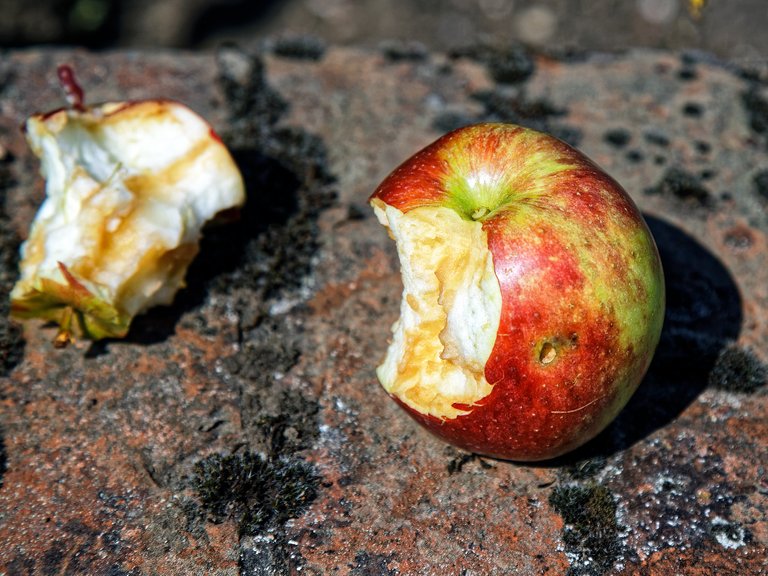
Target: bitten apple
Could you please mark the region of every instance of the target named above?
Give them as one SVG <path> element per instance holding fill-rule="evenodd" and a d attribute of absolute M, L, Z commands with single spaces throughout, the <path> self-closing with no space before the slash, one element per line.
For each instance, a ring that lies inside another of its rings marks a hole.
<path fill-rule="evenodd" d="M 65 346 L 74 333 L 92 339 L 125 336 L 134 316 L 157 304 L 169 304 L 183 284 L 187 268 L 197 253 L 203 225 L 220 212 L 241 206 L 245 200 L 244 183 L 235 161 L 209 124 L 186 106 L 166 99 L 116 102 L 87 107 L 69 66 L 61 66 L 58 74 L 72 106 L 43 114 L 35 114 L 27 120 L 23 128 L 32 151 L 41 159 L 41 171 L 46 180 L 46 197 L 35 218 L 21 252 L 20 277 L 11 294 L 11 313 L 18 318 L 43 318 L 61 325 L 55 344 Z"/>
<path fill-rule="evenodd" d="M 646 372 L 659 339 L 664 315 L 664 286 L 662 270 L 655 243 L 639 211 L 622 187 L 581 153 L 554 137 L 515 125 L 480 124 L 453 131 L 411 157 L 386 178 L 369 199 L 376 215 L 397 243 L 404 288 L 401 309 L 387 354 L 376 372 L 383 387 L 413 418 L 439 437 L 469 451 L 506 459 L 530 461 L 553 458 L 581 445 L 603 430 L 626 404 Z"/>

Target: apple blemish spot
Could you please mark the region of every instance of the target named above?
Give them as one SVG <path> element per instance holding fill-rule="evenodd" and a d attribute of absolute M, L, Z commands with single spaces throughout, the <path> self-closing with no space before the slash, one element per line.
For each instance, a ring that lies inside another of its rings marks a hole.
<path fill-rule="evenodd" d="M 557 351 L 554 345 L 548 342 L 545 342 L 541 349 L 539 356 L 539 360 L 542 364 L 547 365 L 553 362 L 557 355 Z"/>

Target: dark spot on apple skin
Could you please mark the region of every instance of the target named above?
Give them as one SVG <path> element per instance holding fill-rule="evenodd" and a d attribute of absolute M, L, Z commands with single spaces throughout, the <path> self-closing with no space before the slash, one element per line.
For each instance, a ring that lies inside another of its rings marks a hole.
<path fill-rule="evenodd" d="M 765 386 L 768 381 L 768 366 L 758 358 L 753 350 L 732 343 L 720 352 L 710 373 L 708 381 L 709 386 L 717 389 L 740 393 L 751 394 L 756 392 Z"/>
<path fill-rule="evenodd" d="M 562 535 L 566 550 L 572 558 L 570 567 L 567 574 L 571 576 L 602 576 L 610 571 L 622 553 L 622 545 L 619 538 L 619 526 L 616 516 L 616 503 L 614 497 L 606 487 L 594 484 L 584 485 L 560 485 L 554 488 L 549 497 L 549 504 L 562 516 L 564 524 Z"/>

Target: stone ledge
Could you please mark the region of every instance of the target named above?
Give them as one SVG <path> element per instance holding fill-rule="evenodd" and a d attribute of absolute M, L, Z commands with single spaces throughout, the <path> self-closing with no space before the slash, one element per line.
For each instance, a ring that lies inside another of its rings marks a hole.
<path fill-rule="evenodd" d="M 0 392 L 0 572 L 118 574 L 500 574 L 642 574 L 756 574 L 767 569 L 766 474 L 759 463 L 768 461 L 765 388 L 745 385 L 765 377 L 768 308 L 766 151 L 768 143 L 768 87 L 740 72 L 696 57 L 641 51 L 564 60 L 521 54 L 402 54 L 388 46 L 386 54 L 331 48 L 318 60 L 265 56 L 263 62 L 234 50 L 215 54 L 51 51 L 7 51 L 0 62 L 0 185 L 4 194 L 0 279 L 8 290 L 16 274 L 15 252 L 43 195 L 36 164 L 17 129 L 28 114 L 62 105 L 54 68 L 64 60 L 74 65 L 89 101 L 162 96 L 183 101 L 208 118 L 233 149 L 247 177 L 251 199 L 241 224 L 209 232 L 184 292 L 171 308 L 157 309 L 137 321 L 127 340 L 53 350 L 51 328 L 3 323 Z M 441 444 L 412 422 L 381 392 L 373 374 L 398 311 L 400 284 L 395 249 L 366 207 L 367 195 L 394 166 L 445 130 L 468 121 L 512 120 L 550 131 L 576 144 L 624 185 L 647 215 L 663 256 L 669 288 L 669 314 L 656 362 L 637 395 L 611 428 L 578 453 L 548 465 L 525 466 L 473 457 Z"/>

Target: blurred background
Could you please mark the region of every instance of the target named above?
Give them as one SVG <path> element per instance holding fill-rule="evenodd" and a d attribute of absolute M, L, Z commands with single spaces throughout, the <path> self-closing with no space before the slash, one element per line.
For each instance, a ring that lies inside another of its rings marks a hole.
<path fill-rule="evenodd" d="M 768 66 L 768 0 L 31 0 L 0 0 L 0 46 L 17 47 L 44 44 L 78 45 L 94 49 L 168 47 L 191 49 L 212 48 L 227 40 L 246 46 L 261 42 L 267 36 L 310 35 L 328 43 L 374 47 L 386 40 L 416 41 L 431 49 L 444 50 L 480 43 L 499 45 L 519 42 L 538 49 L 557 51 L 607 50 L 614 51 L 636 46 L 675 49 L 693 49 L 711 52 L 721 58 L 752 66 Z"/>

